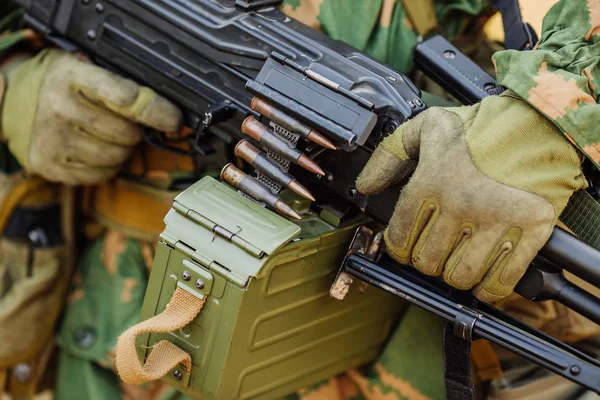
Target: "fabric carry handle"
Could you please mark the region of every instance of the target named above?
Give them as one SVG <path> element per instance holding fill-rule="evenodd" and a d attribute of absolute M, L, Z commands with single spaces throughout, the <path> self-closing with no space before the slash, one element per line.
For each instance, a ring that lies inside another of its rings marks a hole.
<path fill-rule="evenodd" d="M 182 364 L 187 372 L 191 371 L 192 363 L 191 356 L 180 348 L 166 340 L 155 343 L 144 365 L 139 359 L 136 348 L 136 337 L 141 334 L 148 333 L 167 333 L 183 328 L 195 319 L 200 312 L 206 300 L 207 295 L 201 298 L 177 286 L 172 298 L 163 312 L 130 328 L 121 335 L 117 341 L 115 366 L 120 377 L 124 382 L 132 384 L 140 384 L 160 379 L 176 366 Z"/>

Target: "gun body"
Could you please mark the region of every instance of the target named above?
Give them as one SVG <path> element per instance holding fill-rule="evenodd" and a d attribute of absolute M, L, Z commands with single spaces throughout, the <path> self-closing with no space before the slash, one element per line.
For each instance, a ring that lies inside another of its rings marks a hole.
<path fill-rule="evenodd" d="M 386 66 L 340 41 L 336 41 L 299 23 L 273 8 L 253 13 L 243 13 L 214 1 L 152 0 L 107 0 L 102 2 L 18 0 L 29 12 L 26 18 L 39 30 L 48 32 L 63 47 L 74 45 L 89 53 L 104 64 L 153 88 L 181 106 L 186 111 L 186 124 L 193 129 L 200 129 L 209 105 L 229 104 L 227 116 L 215 116 L 209 131 L 230 143 L 240 138 L 239 128 L 244 118 L 250 115 L 261 116 L 249 107 L 252 96 L 246 89 L 247 82 L 253 81 L 265 89 L 273 89 L 288 102 L 276 104 L 302 121 L 311 124 L 316 122 L 305 111 L 310 110 L 320 117 L 319 129 L 330 137 L 337 146 L 346 151 L 353 151 L 353 163 L 344 163 L 345 153 L 330 152 L 319 161 L 333 179 L 317 182 L 318 190 L 333 193 L 364 210 L 380 221 L 388 221 L 398 195 L 398 190 L 383 194 L 377 200 L 357 194 L 353 187 L 354 181 L 381 137 L 425 108 L 418 90 L 406 76 Z M 287 62 L 279 63 L 269 56 L 274 52 Z"/>

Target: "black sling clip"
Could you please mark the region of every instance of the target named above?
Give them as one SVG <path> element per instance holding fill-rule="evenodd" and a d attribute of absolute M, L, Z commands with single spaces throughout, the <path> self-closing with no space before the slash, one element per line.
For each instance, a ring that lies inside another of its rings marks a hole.
<path fill-rule="evenodd" d="M 458 305 L 460 311 L 457 314 L 454 320 L 453 327 L 453 332 L 461 338 L 470 342 L 472 341 L 473 332 L 476 322 L 482 317 L 479 313 L 472 309 L 466 307 L 462 305 Z"/>

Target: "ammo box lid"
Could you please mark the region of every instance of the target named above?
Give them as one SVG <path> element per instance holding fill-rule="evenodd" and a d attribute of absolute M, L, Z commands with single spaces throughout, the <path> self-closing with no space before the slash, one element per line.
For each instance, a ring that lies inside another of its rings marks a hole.
<path fill-rule="evenodd" d="M 216 262 L 232 272 L 240 283 L 247 282 L 249 277 L 256 277 L 266 260 L 266 256 L 271 254 L 300 235 L 302 229 L 295 224 L 238 193 L 235 189 L 210 177 L 205 177 L 176 197 L 172 208 L 165 218 L 166 228 L 160 238 L 173 245 L 179 242 L 193 249 L 200 262 L 209 267 L 211 263 Z"/>

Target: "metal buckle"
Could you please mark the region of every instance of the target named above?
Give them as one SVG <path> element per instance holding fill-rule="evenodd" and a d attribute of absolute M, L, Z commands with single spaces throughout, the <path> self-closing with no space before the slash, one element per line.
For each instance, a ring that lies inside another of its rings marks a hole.
<path fill-rule="evenodd" d="M 378 261 L 384 249 L 383 235 L 383 231 L 375 233 L 373 230 L 369 229 L 365 226 L 362 226 L 357 229 L 344 259 L 341 265 L 337 275 L 329 291 L 330 297 L 339 301 L 343 301 L 355 279 L 344 271 L 344 266 L 348 257 L 353 254 L 359 254 L 364 256 L 372 261 Z M 361 293 L 365 291 L 368 284 L 362 281 L 360 289 Z"/>
<path fill-rule="evenodd" d="M 465 340 L 472 342 L 473 331 L 476 323 L 482 316 L 478 312 L 474 310 L 459 304 L 458 306 L 460 310 L 457 314 L 453 324 L 453 332 L 458 336 Z"/>

